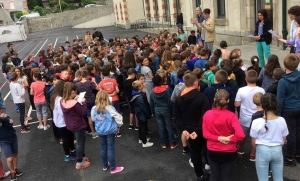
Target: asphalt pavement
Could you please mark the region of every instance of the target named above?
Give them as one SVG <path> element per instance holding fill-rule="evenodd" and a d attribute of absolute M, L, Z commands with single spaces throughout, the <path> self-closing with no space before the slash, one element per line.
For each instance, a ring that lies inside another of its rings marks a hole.
<path fill-rule="evenodd" d="M 158 133 L 157 124 L 155 120 L 149 120 L 149 128 L 155 132 L 150 135 L 155 146 L 148 148 L 143 148 L 138 142 L 138 131 L 132 130 L 128 130 L 129 114 L 127 106 L 122 108 L 124 124 L 121 130 L 122 134 L 122 138 L 116 138 L 115 145 L 116 162 L 118 166 L 124 166 L 125 168 L 123 172 L 112 175 L 107 171 L 102 171 L 100 152 L 100 144 L 99 139 L 94 139 L 90 136 L 86 136 L 86 156 L 90 158 L 92 164 L 89 168 L 79 171 L 74 170 L 76 161 L 68 162 L 64 162 L 64 154 L 63 149 L 58 140 L 54 139 L 52 128 L 46 131 L 37 129 L 36 116 L 36 112 L 31 112 L 32 121 L 30 121 L 31 125 L 31 133 L 25 134 L 20 134 L 19 119 L 19 114 L 15 112 L 15 106 L 12 102 L 9 93 L 9 87 L 2 75 L 0 77 L 0 86 L 7 108 L 7 112 L 13 119 L 18 138 L 19 152 L 19 159 L 18 166 L 25 174 L 17 180 L 31 181 L 129 181 L 184 181 L 195 180 L 195 174 L 188 162 L 190 156 L 182 154 L 182 145 L 172 150 L 168 146 L 166 150 L 161 148 Z M 13 43 L 15 51 L 19 52 L 19 56 L 22 60 L 30 54 L 34 54 L 38 60 L 38 52 L 42 49 L 46 50 L 49 43 L 54 45 L 56 50 L 67 40 L 71 42 L 77 38 L 83 38 L 87 30 L 93 33 L 93 29 L 73 29 L 69 27 L 62 28 L 32 33 L 28 35 L 27 41 Z M 239 157 L 236 167 L 235 181 L 254 181 L 258 180 L 256 175 L 255 162 L 249 162 L 250 144 L 248 139 L 246 154 Z M 137 34 L 139 37 L 143 37 L 146 33 L 134 30 L 128 30 L 112 27 L 106 27 L 104 28 L 98 28 L 103 34 L 106 40 L 118 36 L 122 37 L 127 36 L 130 38 Z M 284 181 L 300 181 L 299 165 L 296 167 L 284 167 Z M 6 44 L 0 45 L 0 56 L 2 57 L 4 53 L 7 49 Z M 6 162 L 3 153 L 1 157 L 5 170 L 7 170 Z M 9 181 L 8 177 L 2 181 Z M 180 142 L 179 138 L 176 139 Z"/>

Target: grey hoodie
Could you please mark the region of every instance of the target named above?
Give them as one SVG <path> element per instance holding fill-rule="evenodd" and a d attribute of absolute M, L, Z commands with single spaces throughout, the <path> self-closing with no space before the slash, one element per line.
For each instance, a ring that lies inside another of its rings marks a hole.
<path fill-rule="evenodd" d="M 179 83 L 175 86 L 175 87 L 171 96 L 171 102 L 174 103 L 176 98 L 180 96 L 180 94 L 184 88 L 186 88 L 185 84 L 181 82 Z"/>

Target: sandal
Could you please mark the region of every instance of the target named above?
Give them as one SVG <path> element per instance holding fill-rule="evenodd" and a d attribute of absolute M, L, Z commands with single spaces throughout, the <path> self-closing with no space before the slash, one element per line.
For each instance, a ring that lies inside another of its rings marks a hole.
<path fill-rule="evenodd" d="M 90 166 L 90 162 L 84 162 L 78 163 L 77 161 L 76 166 L 76 170 L 81 170 L 86 168 Z"/>

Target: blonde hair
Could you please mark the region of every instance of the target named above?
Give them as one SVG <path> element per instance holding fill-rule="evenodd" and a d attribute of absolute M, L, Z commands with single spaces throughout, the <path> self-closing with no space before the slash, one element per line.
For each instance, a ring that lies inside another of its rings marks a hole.
<path fill-rule="evenodd" d="M 97 110 L 98 115 L 100 113 L 105 113 L 105 110 L 106 106 L 111 105 L 111 100 L 110 102 L 109 97 L 107 93 L 108 92 L 106 92 L 102 90 L 101 90 L 97 93 L 95 101 L 95 105 Z"/>
<path fill-rule="evenodd" d="M 175 47 L 174 47 L 170 50 L 172 51 L 172 55 L 176 53 L 178 53 L 178 49 Z"/>
<path fill-rule="evenodd" d="M 66 82 L 64 85 L 63 95 L 62 100 L 66 102 L 67 101 L 68 101 L 71 96 L 73 90 L 74 91 L 76 92 L 76 87 L 73 83 L 69 82 Z"/>
<path fill-rule="evenodd" d="M 261 97 L 264 95 L 260 92 L 258 92 L 254 94 L 253 97 L 253 103 L 257 106 L 261 106 Z"/>
<path fill-rule="evenodd" d="M 137 80 L 132 83 L 132 87 L 135 91 L 139 91 L 139 89 L 142 85 L 143 84 L 139 81 Z"/>
<path fill-rule="evenodd" d="M 220 109 L 225 108 L 226 108 L 226 107 L 228 104 L 229 97 L 229 93 L 225 90 L 224 89 L 220 89 L 219 91 L 218 89 L 215 95 L 215 99 L 213 105 L 213 107 L 219 107 Z"/>
<path fill-rule="evenodd" d="M 169 50 L 165 50 L 162 55 L 161 62 L 161 66 L 165 64 L 163 63 L 169 62 L 167 61 L 171 61 L 172 57 L 172 52 Z"/>

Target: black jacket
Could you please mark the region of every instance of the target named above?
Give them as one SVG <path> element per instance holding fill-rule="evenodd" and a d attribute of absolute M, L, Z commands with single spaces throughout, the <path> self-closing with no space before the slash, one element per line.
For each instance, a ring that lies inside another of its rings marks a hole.
<path fill-rule="evenodd" d="M 279 81 L 275 82 L 267 89 L 267 93 L 271 93 L 275 95 L 276 97 L 277 95 L 278 82 Z"/>
<path fill-rule="evenodd" d="M 177 17 L 177 21 L 176 24 L 182 24 L 183 26 L 183 16 L 181 12 Z"/>
<path fill-rule="evenodd" d="M 271 21 L 267 20 L 265 22 L 264 20 L 263 29 L 263 34 L 260 35 L 261 39 L 257 41 L 260 42 L 265 41 L 268 46 L 271 43 L 272 39 L 272 34 L 268 32 L 268 31 L 272 29 L 272 25 Z M 256 24 L 254 34 L 254 36 L 258 36 L 258 29 L 260 21 L 257 21 Z"/>
<path fill-rule="evenodd" d="M 238 87 L 239 88 L 243 87 L 247 85 L 247 83 L 245 79 L 246 78 L 245 73 L 241 68 L 235 67 L 233 69 L 233 73 L 235 74 L 236 80 Z"/>
<path fill-rule="evenodd" d="M 99 31 L 94 32 L 92 35 L 94 41 L 95 36 L 96 37 L 100 38 L 99 39 L 99 41 L 103 41 L 104 39 L 102 33 Z"/>
<path fill-rule="evenodd" d="M 9 123 L 10 118 L 11 119 L 8 115 L 7 117 L 3 118 L 5 117 L 0 117 L 0 141 L 3 141 L 8 140 L 14 138 L 16 138 L 17 137 L 15 131 L 15 129 L 14 129 L 12 124 Z"/>
<path fill-rule="evenodd" d="M 11 61 L 13 62 L 14 66 L 17 66 L 15 67 L 20 66 L 21 60 L 20 58 L 12 58 Z"/>
<path fill-rule="evenodd" d="M 181 131 L 187 130 L 190 134 L 191 133 L 195 131 L 197 135 L 203 138 L 202 129 L 202 118 L 205 113 L 210 109 L 210 105 L 209 101 L 207 97 L 204 93 L 198 91 L 198 90 L 195 89 L 181 96 L 177 97 L 174 104 L 173 111 L 174 120 L 176 124 Z"/>
<path fill-rule="evenodd" d="M 197 44 L 196 37 L 196 36 L 189 35 L 188 38 L 188 43 L 189 45 L 193 44 L 196 45 Z"/>

